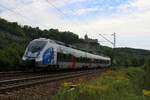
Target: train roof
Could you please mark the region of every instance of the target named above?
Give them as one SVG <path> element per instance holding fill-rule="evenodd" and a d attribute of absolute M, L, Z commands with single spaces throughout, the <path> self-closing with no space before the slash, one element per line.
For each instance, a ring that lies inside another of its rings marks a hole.
<path fill-rule="evenodd" d="M 47 41 L 54 44 L 57 44 L 57 47 L 60 49 L 57 49 L 61 52 L 68 54 L 72 54 L 78 57 L 85 57 L 89 58 L 98 59 L 110 60 L 110 58 L 108 57 L 106 57 L 94 54 L 84 51 L 76 49 L 77 48 L 73 48 L 68 45 L 65 44 L 65 43 L 58 41 L 44 38 L 38 38 L 40 39 L 35 39 L 32 41 Z"/>

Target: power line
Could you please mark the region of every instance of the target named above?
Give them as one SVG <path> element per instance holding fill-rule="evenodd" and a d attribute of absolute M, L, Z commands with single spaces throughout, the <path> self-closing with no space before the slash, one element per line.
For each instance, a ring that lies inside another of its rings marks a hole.
<path fill-rule="evenodd" d="M 113 42 L 112 42 L 101 34 L 99 34 L 100 36 L 110 43 L 113 44 Z"/>
<path fill-rule="evenodd" d="M 72 13 L 72 14 L 76 11 L 74 9 L 69 9 Z M 87 22 L 82 20 L 82 21 L 85 25 L 89 25 L 88 24 Z M 63 2 L 68 3 L 66 1 Z M 80 26 L 80 21 L 79 24 Z M 86 31 L 86 33 L 87 33 L 87 32 Z"/>
<path fill-rule="evenodd" d="M 26 16 L 22 14 L 11 9 L 6 7 L 5 6 L 0 4 L 0 7 L 5 9 L 18 15 L 22 17 L 30 22 L 38 23 L 36 22 L 38 21 L 33 20 Z M 42 25 L 43 27 L 47 27 L 48 26 Z M 40 23 L 40 25 L 41 25 L 41 24 Z"/>
<path fill-rule="evenodd" d="M 49 0 L 47 0 L 45 1 L 49 4 L 59 12 L 60 12 L 62 16 L 66 17 L 72 21 L 74 19 L 72 18 L 64 13 L 64 12 L 53 4 L 54 3 L 49 2 Z M 77 21 L 76 22 L 75 24 L 79 23 L 77 24 L 80 24 L 75 26 L 81 28 L 78 26 L 82 24 L 81 23 Z M 72 12 L 74 12 L 74 10 L 70 9 L 68 9 Z M 64 2 L 68 3 L 65 1 L 64 1 Z M 88 24 L 86 23 L 85 23 L 86 25 Z"/>
<path fill-rule="evenodd" d="M 18 15 L 26 19 L 27 20 L 34 21 L 32 20 L 26 16 L 23 15 L 17 12 L 16 12 L 13 10 L 4 6 L 0 4 L 0 8 L 1 7 L 5 9 Z"/>
<path fill-rule="evenodd" d="M 57 8 L 54 4 L 49 2 L 49 0 L 47 0 L 45 1 L 49 4 L 59 12 L 65 17 L 66 16 L 64 12 L 61 11 L 61 9 Z"/>
<path fill-rule="evenodd" d="M 110 35 L 114 36 L 113 37 L 114 41 L 113 42 L 109 40 L 109 39 L 104 36 L 104 34 L 98 34 L 107 41 L 104 42 L 108 42 L 113 45 L 113 48 L 117 47 L 116 46 L 116 33 Z"/>

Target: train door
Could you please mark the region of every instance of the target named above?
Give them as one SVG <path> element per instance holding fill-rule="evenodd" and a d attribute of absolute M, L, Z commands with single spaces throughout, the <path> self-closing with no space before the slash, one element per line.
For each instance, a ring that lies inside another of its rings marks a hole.
<path fill-rule="evenodd" d="M 53 48 L 54 50 L 54 59 L 53 64 L 55 64 L 56 66 L 57 62 L 57 48 Z"/>
<path fill-rule="evenodd" d="M 76 64 L 76 57 L 72 55 L 71 62 L 71 68 L 74 69 L 77 67 Z"/>

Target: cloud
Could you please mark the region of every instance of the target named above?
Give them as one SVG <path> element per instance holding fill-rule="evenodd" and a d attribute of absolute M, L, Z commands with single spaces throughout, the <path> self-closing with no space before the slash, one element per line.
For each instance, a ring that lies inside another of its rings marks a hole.
<path fill-rule="evenodd" d="M 15 21 L 20 22 L 18 23 L 25 25 L 23 24 L 30 25 L 36 27 L 38 26 L 42 28 L 50 28 L 54 27 L 55 28 L 59 28 L 58 26 L 61 22 L 59 17 L 61 16 L 56 13 L 53 13 L 53 10 L 51 10 L 52 8 L 47 2 L 43 2 L 43 0 L 31 0 L 33 1 L 29 4 L 27 5 L 23 3 L 22 3 L 15 8 L 10 11 L 6 9 L 6 11 L 1 13 L 0 16 L 9 20 L 10 21 Z M 14 4 L 16 4 L 15 2 L 14 0 Z M 9 7 L 10 9 L 9 5 L 7 8 Z M 57 21 L 58 20 L 60 21 Z"/>
<path fill-rule="evenodd" d="M 135 2 L 131 3 L 131 6 L 136 7 L 140 9 L 142 9 L 145 8 L 143 9 L 148 8 L 149 9 L 150 8 L 150 4 L 149 0 L 136 0 Z"/>
<path fill-rule="evenodd" d="M 96 8 L 86 8 L 82 9 L 78 9 L 77 12 L 76 10 L 74 14 L 79 16 L 80 15 L 87 13 L 94 12 L 98 11 L 100 9 Z"/>
<path fill-rule="evenodd" d="M 72 29 L 78 33 L 82 33 L 83 29 L 85 32 L 85 30 L 91 33 L 93 33 L 100 32 L 100 31 L 108 33 L 111 32 L 118 31 L 124 35 L 129 35 L 136 34 L 138 35 L 143 34 L 141 35 L 145 34 L 145 35 L 149 33 L 150 31 L 150 19 L 149 21 L 150 15 L 150 9 L 148 9 L 148 8 L 150 4 L 144 3 L 142 3 L 143 5 L 146 4 L 145 6 L 138 6 L 139 3 L 137 2 L 141 1 L 141 0 L 137 0 L 137 1 L 129 3 L 128 5 L 122 5 L 118 8 L 130 8 L 135 9 L 131 12 L 133 13 L 129 12 L 131 11 L 122 13 L 125 10 L 119 9 L 118 12 L 119 14 L 114 15 L 116 16 L 98 16 L 98 17 L 88 21 L 87 23 L 83 23 L 79 25 L 81 27 L 81 31 L 80 29 L 73 28 L 75 27 L 75 25 Z M 83 12 L 86 11 L 84 12 L 92 11 L 91 9 L 87 10 L 83 10 Z M 143 12 L 139 11 L 139 9 L 143 9 Z M 148 10 L 144 10 L 146 7 L 147 9 Z M 142 0 L 144 2 L 146 0 Z M 134 7 L 133 5 L 134 3 Z M 87 24 L 88 22 L 88 26 Z"/>
<path fill-rule="evenodd" d="M 56 7 L 61 8 L 67 5 L 78 3 L 81 3 L 89 1 L 90 0 L 45 0 L 53 4 L 55 4 Z"/>
<path fill-rule="evenodd" d="M 121 40 L 118 40 L 118 46 L 121 46 L 126 45 L 130 46 L 146 48 L 148 44 L 145 42 L 143 42 L 143 47 L 142 46 L 142 44 L 138 46 L 138 42 L 140 42 L 140 38 L 146 37 L 145 39 L 149 37 L 150 37 L 150 19 L 149 21 L 150 15 L 150 4 L 149 0 L 131 0 L 127 3 L 122 3 L 121 0 L 117 0 L 121 2 L 117 5 L 113 3 L 115 2 L 109 2 L 110 1 L 108 0 L 101 0 L 104 2 L 102 2 L 95 0 L 47 0 L 51 3 L 57 7 L 61 11 L 66 15 L 61 14 L 57 9 L 52 6 L 45 0 L 1 0 L 1 4 L 0 5 L 2 5 L 12 10 L 11 12 L 7 9 L 0 7 L 0 17 L 4 18 L 10 21 L 16 21 L 20 24 L 25 25 L 30 25 L 36 27 L 38 26 L 42 29 L 58 28 L 62 31 L 71 31 L 77 34 L 81 37 L 82 37 L 87 33 L 90 37 L 94 38 L 98 38 L 99 37 L 98 33 L 111 33 L 116 32 Z M 138 39 L 137 40 L 137 46 L 136 46 L 131 43 L 123 42 L 125 41 L 129 41 L 133 40 L 128 38 Z M 110 3 L 109 5 L 108 2 Z M 103 6 L 100 5 L 105 5 Z M 74 9 L 72 10 L 69 9 Z"/>
<path fill-rule="evenodd" d="M 100 16 L 94 19 L 90 20 L 86 23 L 79 24 L 78 27 L 80 27 L 80 31 L 75 25 L 71 30 L 72 30 L 76 33 L 80 33 L 80 36 L 84 37 L 83 36 L 84 34 L 82 33 L 87 32 L 89 36 L 93 38 L 97 38 L 101 39 L 99 35 L 97 34 L 102 33 L 111 34 L 115 31 L 118 35 L 118 39 L 121 39 L 120 41 L 118 40 L 118 46 L 128 46 L 133 47 L 150 49 L 150 44 L 148 44 L 150 41 L 149 42 L 150 34 L 150 19 L 149 21 L 150 15 L 150 11 L 149 7 L 150 3 L 145 3 L 144 0 L 142 0 L 143 2 L 143 4 L 142 2 L 138 0 L 139 1 L 132 2 L 127 5 L 122 5 L 118 7 L 122 8 L 126 8 L 126 10 L 122 9 L 118 9 L 118 13 L 120 13 L 113 16 L 108 16 L 102 17 Z M 141 3 L 144 5 L 140 6 L 139 6 L 139 2 Z M 142 40 L 146 39 L 145 40 L 145 41 Z"/>

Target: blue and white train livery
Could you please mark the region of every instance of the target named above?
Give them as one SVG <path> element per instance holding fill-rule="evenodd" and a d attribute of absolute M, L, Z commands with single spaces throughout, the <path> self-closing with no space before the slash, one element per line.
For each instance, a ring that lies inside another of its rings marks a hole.
<path fill-rule="evenodd" d="M 110 64 L 110 59 L 109 57 L 105 57 L 93 54 L 83 51 L 76 49 L 73 48 L 65 45 L 64 43 L 52 40 L 51 39 L 39 38 L 40 39 L 35 39 L 29 43 L 29 44 L 26 49 L 22 59 L 25 64 L 28 63 L 30 63 L 31 66 L 29 67 L 33 67 L 33 66 L 37 68 L 45 68 L 49 67 L 52 69 L 57 69 L 55 68 L 62 69 L 69 69 L 86 68 L 103 67 L 108 67 Z"/>

